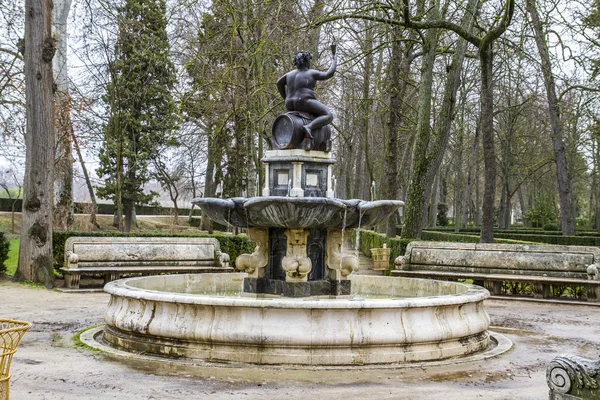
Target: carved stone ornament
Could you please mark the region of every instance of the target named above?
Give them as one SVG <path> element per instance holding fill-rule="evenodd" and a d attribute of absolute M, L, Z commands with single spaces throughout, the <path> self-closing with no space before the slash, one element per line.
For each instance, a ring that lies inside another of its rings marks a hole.
<path fill-rule="evenodd" d="M 306 252 L 306 245 L 309 231 L 305 229 L 288 229 L 284 232 L 287 238 L 287 254 L 282 260 L 282 267 L 286 273 L 286 281 L 291 282 L 304 282 L 308 280 L 308 274 L 312 268 L 312 263 Z"/>
<path fill-rule="evenodd" d="M 597 264 L 591 264 L 591 265 L 587 267 L 587 272 L 588 280 L 599 280 L 598 269 L 599 265 Z"/>
<path fill-rule="evenodd" d="M 349 279 L 349 275 L 358 270 L 359 264 L 358 258 L 352 254 L 342 255 L 342 235 L 341 230 L 332 230 L 334 229 L 328 231 L 327 242 L 326 263 L 327 267 L 330 271 L 330 280 L 342 280 Z"/>
<path fill-rule="evenodd" d="M 403 270 L 404 269 L 407 262 L 407 260 L 405 256 L 398 256 L 394 261 L 395 269 Z"/>
<path fill-rule="evenodd" d="M 235 264 L 237 270 L 246 272 L 250 277 L 257 278 L 264 278 L 265 273 L 265 269 L 268 264 L 268 239 L 269 237 L 267 228 L 249 228 L 248 231 L 250 240 L 256 244 L 256 246 L 252 254 L 243 254 L 237 257 Z"/>
<path fill-rule="evenodd" d="M 600 398 L 599 381 L 600 361 L 595 361 L 572 355 L 563 355 L 553 359 L 547 369 L 546 374 L 547 383 L 550 389 L 550 399 L 596 399 Z"/>

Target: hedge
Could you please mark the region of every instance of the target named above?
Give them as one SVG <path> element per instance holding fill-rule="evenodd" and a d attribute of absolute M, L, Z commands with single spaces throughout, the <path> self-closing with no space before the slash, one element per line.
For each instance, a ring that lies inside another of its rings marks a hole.
<path fill-rule="evenodd" d="M 511 229 L 501 229 L 495 228 L 493 233 L 529 233 L 533 234 L 537 233 L 545 235 L 562 235 L 562 232 L 558 231 L 545 231 L 540 228 L 514 227 L 509 228 Z M 480 235 L 480 231 L 481 231 L 479 227 L 472 227 L 462 228 L 459 232 L 455 232 L 455 226 L 438 226 L 426 228 L 427 231 L 443 232 L 448 233 L 459 234 L 476 235 Z M 396 235 L 399 236 L 401 235 L 401 225 L 396 225 Z"/>
<path fill-rule="evenodd" d="M 9 245 L 9 241 L 6 237 L 4 233 L 0 231 L 0 274 L 4 274 L 5 273 L 7 268 L 5 264 L 4 264 L 7 259 L 8 259 Z"/>
<path fill-rule="evenodd" d="M 137 206 L 136 211 L 137 215 L 173 215 L 174 209 L 171 207 Z M 97 214 L 111 215 L 114 214 L 114 204 L 98 203 L 97 205 L 98 209 Z M 73 204 L 75 213 L 89 213 L 91 203 L 83 203 L 77 202 Z M 8 212 L 12 211 L 12 206 L 13 200 L 5 198 L 0 198 L 0 211 L 4 211 Z M 185 216 L 189 215 L 191 209 L 187 208 L 178 208 L 178 215 Z M 22 199 L 16 199 L 15 210 L 17 212 L 21 212 L 22 208 Z M 193 209 L 193 215 L 200 216 L 202 211 L 197 207 Z"/>
<path fill-rule="evenodd" d="M 473 243 L 480 243 L 480 235 L 472 235 L 443 232 L 431 231 L 427 230 L 422 232 L 422 240 L 431 241 L 446 241 L 450 242 Z M 534 241 L 518 240 L 506 238 L 500 238 L 495 233 L 494 243 L 517 244 L 532 244 Z"/>
<path fill-rule="evenodd" d="M 215 238 L 219 241 L 222 252 L 229 254 L 232 261 L 236 259 L 238 255 L 245 253 L 252 253 L 254 246 L 245 235 L 239 235 L 215 234 L 211 235 L 199 233 L 197 234 L 191 233 L 167 234 L 163 232 L 157 233 L 147 232 L 149 233 L 126 233 L 110 231 L 111 232 L 88 232 L 66 231 L 53 231 L 53 247 L 54 269 L 58 270 L 63 267 L 65 244 L 68 238 L 74 236 L 97 237 L 211 237 Z M 0 259 L 2 254 L 0 250 Z"/>
<path fill-rule="evenodd" d="M 494 242 L 499 243 L 537 243 L 559 245 L 597 246 L 600 246 L 600 236 L 563 236 L 556 234 L 546 234 L 546 232 L 540 231 L 537 233 L 520 233 L 507 231 L 499 232 L 494 231 Z M 429 230 L 423 231 L 423 240 L 479 243 L 479 235 L 475 234 L 471 235 L 462 233 L 446 232 L 442 232 L 438 230 Z"/>
<path fill-rule="evenodd" d="M 495 234 L 496 237 L 501 238 L 511 239 L 534 242 L 558 245 L 567 245 L 590 246 L 600 246 L 600 237 L 590 236 L 567 236 L 551 235 L 531 234 L 501 233 L 499 234 Z"/>

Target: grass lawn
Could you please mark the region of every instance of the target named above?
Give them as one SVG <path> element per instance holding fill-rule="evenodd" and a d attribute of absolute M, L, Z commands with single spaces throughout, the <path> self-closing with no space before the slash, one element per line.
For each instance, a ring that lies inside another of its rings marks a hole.
<path fill-rule="evenodd" d="M 20 243 L 20 239 L 17 238 L 10 241 L 10 245 L 9 249 L 8 258 L 5 262 L 7 268 L 6 275 L 14 275 L 17 267 L 18 261 L 18 255 Z"/>

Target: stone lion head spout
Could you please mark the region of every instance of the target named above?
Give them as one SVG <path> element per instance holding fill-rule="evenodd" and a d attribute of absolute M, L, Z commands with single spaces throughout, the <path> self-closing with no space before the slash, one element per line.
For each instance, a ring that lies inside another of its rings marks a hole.
<path fill-rule="evenodd" d="M 310 60 L 312 59 L 312 55 L 310 52 L 304 51 L 300 51 L 294 56 L 293 61 L 294 65 L 298 68 L 310 68 Z"/>

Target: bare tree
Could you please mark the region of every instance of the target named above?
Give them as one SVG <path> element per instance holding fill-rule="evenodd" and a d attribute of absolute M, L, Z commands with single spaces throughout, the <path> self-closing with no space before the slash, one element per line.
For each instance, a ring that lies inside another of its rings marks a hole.
<path fill-rule="evenodd" d="M 542 69 L 546 91 L 549 117 L 551 129 L 550 135 L 553 141 L 553 149 L 555 158 L 560 206 L 560 217 L 562 233 L 566 236 L 570 236 L 575 235 L 575 219 L 573 215 L 573 195 L 571 185 L 572 177 L 568 169 L 564 145 L 561 119 L 558 98 L 557 99 L 555 79 L 552 73 L 550 58 L 546 36 L 543 31 L 535 0 L 527 0 L 526 4 L 527 10 L 530 15 L 535 38 L 541 61 Z"/>

